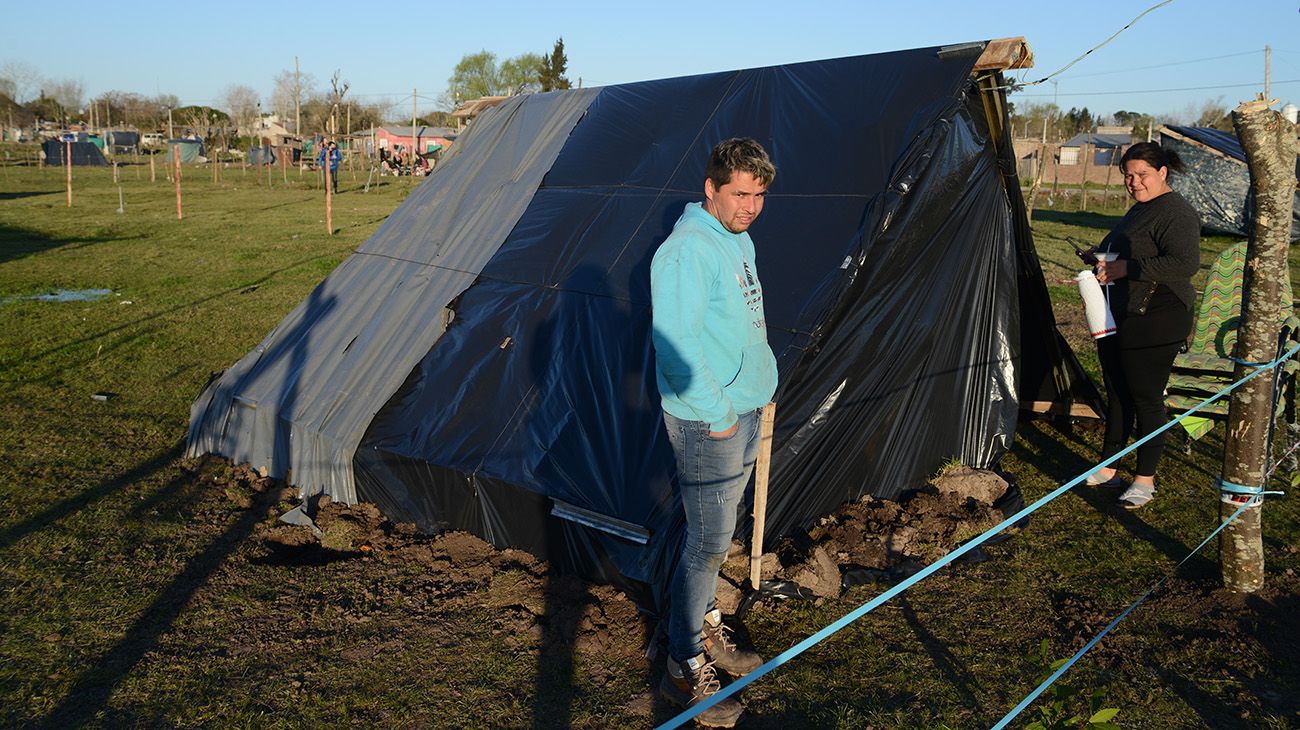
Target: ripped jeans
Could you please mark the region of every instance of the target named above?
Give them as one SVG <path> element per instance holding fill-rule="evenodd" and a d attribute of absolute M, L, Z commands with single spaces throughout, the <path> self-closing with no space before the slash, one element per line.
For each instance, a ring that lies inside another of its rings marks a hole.
<path fill-rule="evenodd" d="M 681 497 L 686 519 L 686 533 L 678 563 L 671 581 L 668 633 L 668 651 L 673 660 L 682 661 L 704 651 L 701 635 L 705 613 L 713 608 L 719 570 L 729 550 L 742 500 L 757 457 L 761 409 L 740 414 L 736 433 L 729 438 L 718 440 L 709 437 L 709 425 L 705 422 L 681 420 L 665 412 L 663 418 L 675 455 Z"/>

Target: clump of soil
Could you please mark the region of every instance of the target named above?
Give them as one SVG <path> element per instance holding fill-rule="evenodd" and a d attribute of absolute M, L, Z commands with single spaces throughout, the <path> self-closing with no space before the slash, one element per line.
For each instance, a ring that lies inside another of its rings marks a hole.
<path fill-rule="evenodd" d="M 868 496 L 848 504 L 823 519 L 804 536 L 784 540 L 773 553 L 763 555 L 761 578 L 765 580 L 797 585 L 806 597 L 834 598 L 850 585 L 873 580 L 897 581 L 912 574 L 1005 519 L 1002 501 L 1019 504 L 1008 497 L 1018 496 L 1005 477 L 991 471 L 959 466 L 944 471 L 901 503 Z M 719 602 L 725 612 L 738 607 L 749 580 L 749 552 L 735 548 L 723 570 L 724 584 L 719 590 Z"/>

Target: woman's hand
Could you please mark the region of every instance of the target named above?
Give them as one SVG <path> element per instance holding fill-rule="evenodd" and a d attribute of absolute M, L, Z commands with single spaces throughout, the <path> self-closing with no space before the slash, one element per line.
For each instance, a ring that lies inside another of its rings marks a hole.
<path fill-rule="evenodd" d="M 1097 265 L 1097 278 L 1099 282 L 1104 284 L 1127 277 L 1127 260 L 1119 259 L 1119 260 L 1108 262 L 1102 262 Z"/>

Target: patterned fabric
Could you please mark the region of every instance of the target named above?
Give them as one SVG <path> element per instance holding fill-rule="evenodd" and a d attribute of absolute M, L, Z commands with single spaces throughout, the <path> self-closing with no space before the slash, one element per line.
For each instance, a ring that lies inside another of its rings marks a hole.
<path fill-rule="evenodd" d="M 1241 322 L 1241 293 L 1247 246 L 1245 241 L 1231 244 L 1215 260 L 1205 284 L 1188 350 L 1176 357 L 1166 392 L 1166 405 L 1172 412 L 1186 411 L 1232 382 L 1237 332 Z M 1212 429 L 1214 420 L 1227 418 L 1229 399 L 1224 398 L 1204 408 L 1196 415 L 1185 418 L 1181 423 L 1191 438 L 1198 439 Z M 1283 278 L 1282 309 L 1284 318 L 1290 316 L 1292 308 L 1292 293 L 1289 278 Z"/>

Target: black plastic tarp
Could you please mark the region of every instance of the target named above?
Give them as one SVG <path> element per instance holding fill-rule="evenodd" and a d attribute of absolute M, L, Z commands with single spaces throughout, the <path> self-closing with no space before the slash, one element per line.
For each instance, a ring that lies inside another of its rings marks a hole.
<path fill-rule="evenodd" d="M 1253 219 L 1253 197 L 1245 154 L 1233 132 L 1210 128 L 1171 126 L 1161 129 L 1160 144 L 1177 152 L 1187 168 L 1183 173 L 1170 176 L 1171 186 L 1192 204 L 1201 215 L 1203 228 L 1211 232 L 1236 236 L 1249 237 Z M 1300 240 L 1300 192 L 1298 190 L 1293 213 L 1291 241 Z M 1300 178 L 1300 159 L 1297 163 L 1297 178 Z"/>
<path fill-rule="evenodd" d="M 649 262 L 687 202 L 701 200 L 707 152 L 721 138 L 752 135 L 766 146 L 780 171 L 753 229 L 769 332 L 781 376 L 767 518 L 768 547 L 844 503 L 868 494 L 894 498 L 918 487 L 947 459 L 992 467 L 1009 447 L 1022 401 L 1097 402 L 1096 392 L 1057 332 L 1025 218 L 1006 132 L 995 138 L 971 73 L 982 43 L 772 67 L 584 90 L 575 114 L 566 92 L 513 99 L 478 118 L 450 155 L 368 242 L 234 370 L 264 395 L 253 397 L 227 374 L 194 405 L 189 451 L 263 455 L 291 429 L 290 445 L 339 431 L 325 422 L 364 417 L 369 425 L 352 458 L 357 499 L 374 502 L 389 516 L 430 530 L 467 529 L 501 546 L 524 547 L 565 567 L 610 580 L 630 578 L 660 589 L 669 572 L 683 527 L 654 376 L 650 327 Z M 395 366 L 388 352 L 423 340 L 427 329 L 436 337 L 382 406 L 371 409 L 301 376 L 319 371 L 320 337 L 339 343 L 332 357 L 352 361 L 348 375 L 390 376 Z M 440 291 L 453 291 L 442 326 L 381 315 L 410 285 L 396 278 L 388 295 L 357 273 L 366 256 L 412 270 Z M 490 167 L 465 173 L 467 162 L 533 144 L 550 145 L 558 131 L 563 147 L 531 159 L 544 166 L 518 212 L 495 221 L 489 196 L 540 171 Z M 422 191 L 459 180 L 459 201 L 436 205 Z M 291 466 L 296 481 L 338 452 Z M 344 308 L 364 310 L 372 325 L 354 327 Z M 325 324 L 358 334 L 314 333 Z M 333 490 L 306 477 L 305 491 Z M 259 361 L 282 363 L 259 375 Z"/>
<path fill-rule="evenodd" d="M 45 165 L 66 165 L 65 152 L 70 151 L 71 164 L 75 166 L 107 166 L 108 163 L 101 150 L 94 144 L 90 142 L 64 142 L 56 140 L 45 140 L 42 145 L 45 156 Z"/>
<path fill-rule="evenodd" d="M 106 143 L 111 147 L 113 152 L 118 153 L 128 153 L 139 149 L 141 138 L 138 132 L 130 131 L 110 130 L 105 135 Z"/>

